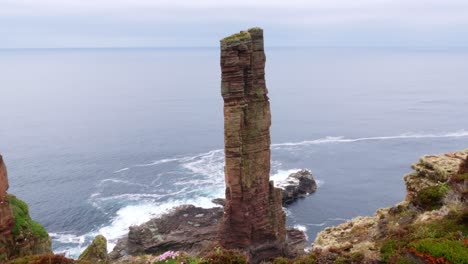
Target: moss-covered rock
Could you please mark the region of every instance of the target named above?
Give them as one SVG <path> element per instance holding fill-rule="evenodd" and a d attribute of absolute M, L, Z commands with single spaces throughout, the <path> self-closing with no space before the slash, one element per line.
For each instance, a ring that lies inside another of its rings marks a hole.
<path fill-rule="evenodd" d="M 425 188 L 420 191 L 413 200 L 414 204 L 426 210 L 432 210 L 439 209 L 443 204 L 443 199 L 450 189 L 448 185 L 446 184 L 440 184 L 442 185 L 438 185 Z"/>
<path fill-rule="evenodd" d="M 13 212 L 15 223 L 12 233 L 16 237 L 23 235 L 31 235 L 35 237 L 42 238 L 47 238 L 48 234 L 46 230 L 37 222 L 32 220 L 29 214 L 29 209 L 27 204 L 13 195 L 8 195 L 9 202 Z"/>
<path fill-rule="evenodd" d="M 466 166 L 468 150 L 445 154 L 424 156 L 420 161 L 413 165 L 414 172 L 404 176 L 407 190 L 406 200 L 391 208 L 379 209 L 373 217 L 358 217 L 336 227 L 327 228 L 318 234 L 313 246 L 313 252 L 317 257 L 318 263 L 432 263 L 447 263 L 445 262 L 427 262 L 438 258 L 449 263 L 468 263 L 463 261 L 466 257 L 468 233 L 468 209 L 466 195 L 468 186 L 465 171 L 459 167 Z"/>
<path fill-rule="evenodd" d="M 101 235 L 98 235 L 79 257 L 78 261 L 80 262 L 78 263 L 87 263 L 87 262 L 95 264 L 108 264 L 109 262 L 109 258 L 107 252 L 107 241 L 105 237 Z"/>
<path fill-rule="evenodd" d="M 9 194 L 7 196 L 14 218 L 14 225 L 12 230 L 13 240 L 13 244 L 8 245 L 9 259 L 31 255 L 52 253 L 50 238 L 46 230 L 37 222 L 32 220 L 29 214 L 29 209 L 27 204 L 13 195 Z"/>

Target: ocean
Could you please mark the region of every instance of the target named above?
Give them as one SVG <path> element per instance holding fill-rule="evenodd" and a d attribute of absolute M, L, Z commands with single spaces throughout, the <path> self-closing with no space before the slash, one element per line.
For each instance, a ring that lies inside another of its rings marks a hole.
<path fill-rule="evenodd" d="M 174 49 L 72 49 L 0 50 L 0 152 L 4 157 L 9 172 L 10 192 L 29 203 L 32 217 L 44 225 L 52 237 L 54 250 L 76 258 L 97 234 L 106 235 L 111 250 L 118 238 L 126 234 L 129 226 L 139 224 L 165 213 L 175 206 L 188 203 L 206 207 L 212 207 L 211 199 L 224 196 L 223 119 L 218 48 Z M 403 176 L 411 171 L 410 167 L 421 155 L 454 151 L 468 147 L 468 95 L 468 50 L 399 48 L 266 48 L 267 62 L 266 76 L 272 110 L 272 179 L 283 179 L 290 173 L 303 168 L 311 170 L 319 186 L 317 192 L 293 204 L 286 209 L 288 225 L 305 229 L 311 243 L 317 233 L 325 228 L 359 215 L 372 215 L 379 207 L 389 207 L 405 198 Z"/>

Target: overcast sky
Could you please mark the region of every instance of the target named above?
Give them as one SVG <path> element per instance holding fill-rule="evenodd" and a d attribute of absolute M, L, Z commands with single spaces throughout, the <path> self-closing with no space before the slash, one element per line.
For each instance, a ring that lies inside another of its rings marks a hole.
<path fill-rule="evenodd" d="M 255 26 L 264 28 L 268 46 L 399 46 L 422 47 L 468 47 L 468 0 L 268 0 L 237 0 L 233 1 L 211 0 L 39 0 L 0 0 L 0 48 L 48 48 L 71 47 L 216 47 L 221 38 L 237 31 Z"/>

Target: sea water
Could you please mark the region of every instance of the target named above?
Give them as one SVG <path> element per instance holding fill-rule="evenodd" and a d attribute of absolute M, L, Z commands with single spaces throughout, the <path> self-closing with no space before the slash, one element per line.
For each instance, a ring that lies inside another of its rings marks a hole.
<path fill-rule="evenodd" d="M 111 250 L 118 238 L 128 233 L 128 226 L 139 224 L 165 213 L 175 206 L 188 203 L 212 208 L 211 199 L 224 196 L 223 116 L 220 83 L 219 50 L 215 48 L 200 49 L 80 49 L 0 50 L 0 149 L 8 168 L 11 192 L 28 203 L 32 217 L 44 225 L 51 235 L 55 252 L 64 252 L 76 258 L 97 234 L 106 235 Z M 279 181 L 301 168 L 310 169 L 319 185 L 317 192 L 285 208 L 288 225 L 306 230 L 310 243 L 320 230 L 359 215 L 371 215 L 378 207 L 389 207 L 405 197 L 403 175 L 411 171 L 410 165 L 424 154 L 441 153 L 468 148 L 468 94 L 468 51 L 464 50 L 319 48 L 266 48 L 267 62 L 266 76 L 272 110 L 272 179 Z"/>

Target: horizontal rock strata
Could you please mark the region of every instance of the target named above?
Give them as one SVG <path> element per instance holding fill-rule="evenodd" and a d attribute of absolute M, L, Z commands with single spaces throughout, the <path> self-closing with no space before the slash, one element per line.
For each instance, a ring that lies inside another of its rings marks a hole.
<path fill-rule="evenodd" d="M 262 259 L 281 254 L 286 237 L 285 216 L 282 210 L 282 202 L 281 191 L 273 186 L 269 179 L 270 169 L 270 132 L 271 118 L 269 102 L 265 80 L 265 58 L 263 42 L 263 31 L 257 27 L 231 36 L 221 40 L 221 69 L 222 75 L 221 91 L 224 102 L 224 129 L 225 159 L 226 203 L 224 209 L 224 215 L 220 230 L 220 241 L 224 248 L 239 248 L 247 251 L 257 258 Z"/>

